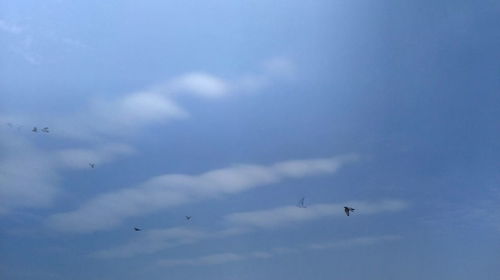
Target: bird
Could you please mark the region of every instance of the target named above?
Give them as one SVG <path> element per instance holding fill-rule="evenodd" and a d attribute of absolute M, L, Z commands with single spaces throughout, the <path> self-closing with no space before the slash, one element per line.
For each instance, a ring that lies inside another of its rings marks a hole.
<path fill-rule="evenodd" d="M 134 226 L 134 231 L 141 231 L 142 229 L 135 227 Z"/>
<path fill-rule="evenodd" d="M 93 168 L 95 167 L 95 163 L 89 163 L 89 165 L 92 169 Z"/>
<path fill-rule="evenodd" d="M 35 132 L 35 134 L 38 130 L 36 126 L 34 128 L 33 126 L 32 132 Z"/>
<path fill-rule="evenodd" d="M 46 128 L 41 129 L 42 132 L 49 133 L 49 128 L 48 127 L 44 127 Z"/>
<path fill-rule="evenodd" d="M 304 203 L 305 198 L 303 196 L 299 201 L 297 207 L 302 208 L 307 208 Z"/>
<path fill-rule="evenodd" d="M 345 212 L 348 217 L 350 215 L 349 212 L 354 212 L 355 209 L 350 207 L 345 206 L 344 209 Z"/>
<path fill-rule="evenodd" d="M 186 220 L 190 220 L 192 217 L 193 216 L 185 216 Z"/>

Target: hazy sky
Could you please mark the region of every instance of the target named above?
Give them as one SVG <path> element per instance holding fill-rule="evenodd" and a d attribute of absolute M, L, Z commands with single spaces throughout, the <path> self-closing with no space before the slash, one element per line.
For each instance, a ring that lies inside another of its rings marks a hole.
<path fill-rule="evenodd" d="M 500 1 L 370 1 L 366 0 L 192 1 L 9 1 L 0 3 L 0 279 L 148 279 L 252 280 L 259 279 L 441 280 L 498 279 L 500 272 Z M 348 218 L 342 210 L 347 204 L 357 210 Z M 303 196 L 307 208 L 295 207 Z M 49 134 L 39 130 L 49 126 Z"/>

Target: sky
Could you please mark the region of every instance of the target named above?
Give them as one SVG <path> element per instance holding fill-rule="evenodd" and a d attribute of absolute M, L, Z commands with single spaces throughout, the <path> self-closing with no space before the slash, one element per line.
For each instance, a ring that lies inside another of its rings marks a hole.
<path fill-rule="evenodd" d="M 500 124 L 500 3 L 496 1 L 394 1 L 342 0 L 210 1 L 123 1 L 5 0 L 0 5 L 0 279 L 148 279 L 220 279 L 315 279 L 386 280 L 449 279 L 497 279 L 500 274 Z M 348 218 L 344 213 L 344 206 L 356 208 Z M 305 208 L 296 206 L 303 197 Z"/>

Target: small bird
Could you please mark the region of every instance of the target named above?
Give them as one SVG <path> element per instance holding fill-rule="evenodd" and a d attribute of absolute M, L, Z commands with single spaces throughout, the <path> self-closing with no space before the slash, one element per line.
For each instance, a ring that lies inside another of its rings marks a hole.
<path fill-rule="evenodd" d="M 185 216 L 186 220 L 190 220 L 192 217 L 193 216 Z"/>
<path fill-rule="evenodd" d="M 304 203 L 305 198 L 303 196 L 299 201 L 297 205 L 297 207 L 302 208 L 307 208 Z"/>
<path fill-rule="evenodd" d="M 34 128 L 33 126 L 32 132 L 36 132 L 34 133 L 38 132 L 38 130 L 36 126 Z"/>
<path fill-rule="evenodd" d="M 355 209 L 350 207 L 345 206 L 344 209 L 345 212 L 348 217 L 350 215 L 349 212 L 354 212 Z"/>
<path fill-rule="evenodd" d="M 42 132 L 49 133 L 49 128 L 48 127 L 44 127 L 46 128 L 41 129 Z"/>
<path fill-rule="evenodd" d="M 95 167 L 95 163 L 89 163 L 89 165 L 92 169 L 93 168 Z"/>
<path fill-rule="evenodd" d="M 142 229 L 135 227 L 134 226 L 134 231 L 141 231 Z"/>

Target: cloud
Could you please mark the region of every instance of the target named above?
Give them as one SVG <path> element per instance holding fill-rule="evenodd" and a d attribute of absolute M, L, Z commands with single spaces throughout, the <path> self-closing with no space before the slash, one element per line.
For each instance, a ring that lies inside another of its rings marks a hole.
<path fill-rule="evenodd" d="M 271 257 L 272 255 L 266 252 L 252 252 L 254 253 L 240 254 L 230 253 L 226 253 L 214 254 L 200 257 L 191 259 L 166 259 L 158 261 L 157 264 L 165 266 L 191 265 L 212 265 L 245 260 L 258 258 L 262 259 Z"/>
<path fill-rule="evenodd" d="M 360 246 L 366 246 L 389 241 L 400 239 L 400 236 L 390 235 L 382 235 L 384 236 L 364 237 L 319 243 L 306 245 L 293 248 L 275 248 L 265 251 L 256 251 L 248 253 L 239 253 L 227 252 L 192 258 L 164 259 L 157 261 L 157 265 L 172 267 L 186 265 L 192 266 L 205 265 L 215 265 L 233 262 L 257 259 L 265 259 L 281 255 L 313 250 L 320 250 L 340 248 L 346 248 Z"/>
<path fill-rule="evenodd" d="M 163 81 L 146 86 L 139 90 L 129 92 L 110 98 L 95 98 L 87 100 L 87 104 L 82 106 L 81 111 L 73 112 L 64 115 L 48 112 L 43 116 L 44 122 L 54 128 L 52 135 L 56 137 L 69 138 L 95 142 L 136 133 L 141 129 L 152 125 L 163 124 L 170 121 L 184 119 L 190 117 L 190 112 L 179 103 L 180 96 L 187 95 L 208 99 L 213 99 L 236 95 L 242 92 L 257 91 L 282 78 L 284 73 L 289 71 L 293 64 L 290 60 L 283 58 L 269 60 L 264 63 L 263 70 L 257 71 L 257 74 L 244 75 L 231 79 L 224 79 L 214 74 L 197 71 L 188 72 L 168 78 Z M 29 125 L 37 122 L 40 118 L 31 112 L 7 117 L 11 122 Z M 22 51 L 23 56 L 33 63 L 38 63 L 39 59 L 28 51 L 32 48 L 32 39 L 27 35 L 22 48 L 13 51 Z M 78 42 L 75 40 L 70 40 L 65 43 Z"/>
<path fill-rule="evenodd" d="M 178 93 L 176 92 L 192 94 L 197 96 L 213 98 L 214 97 L 218 97 L 226 95 L 229 92 L 230 88 L 229 82 L 217 77 L 206 73 L 198 72 L 193 72 L 182 75 L 171 80 L 167 83 L 166 90 L 169 92 Z"/>
<path fill-rule="evenodd" d="M 407 203 L 400 200 L 386 200 L 379 202 L 371 202 L 353 201 L 340 204 L 317 204 L 311 205 L 306 208 L 301 208 L 290 206 L 266 210 L 236 213 L 231 214 L 225 217 L 227 223 L 234 226 L 245 227 L 249 227 L 270 228 L 279 227 L 293 223 L 317 219 L 329 216 L 341 216 L 345 215 L 343 209 L 344 205 L 350 205 L 356 209 L 356 213 L 365 214 L 375 214 L 381 212 L 394 211 L 398 211 L 407 207 Z"/>
<path fill-rule="evenodd" d="M 385 236 L 371 237 L 360 237 L 346 240 L 338 241 L 334 241 L 319 243 L 314 243 L 310 244 L 305 247 L 306 249 L 315 250 L 322 250 L 338 248 L 352 247 L 354 246 L 371 245 L 385 241 L 389 241 L 401 239 L 401 237 L 397 235 L 383 235 Z"/>
<path fill-rule="evenodd" d="M 177 228 L 161 229 L 144 231 L 140 238 L 138 238 L 133 241 L 118 247 L 106 250 L 102 250 L 92 255 L 98 258 L 120 258 L 129 257 L 140 254 L 150 254 L 175 246 L 192 243 L 202 239 L 208 238 L 210 234 L 204 231 L 181 227 L 175 227 Z"/>
<path fill-rule="evenodd" d="M 36 148 L 23 138 L 4 130 L 0 139 L 0 204 L 0 214 L 6 214 L 12 209 L 32 207 L 48 207 L 59 192 L 56 186 L 59 178 L 53 169 L 53 162 L 48 154 Z"/>
<path fill-rule="evenodd" d="M 59 185 L 60 171 L 64 168 L 89 168 L 88 163 L 93 162 L 97 164 L 109 163 L 120 157 L 134 153 L 134 149 L 127 145 L 116 143 L 87 148 L 55 150 L 40 149 L 26 137 L 21 129 L 28 129 L 30 135 L 44 137 L 49 135 L 37 135 L 31 132 L 31 128 L 19 127 L 15 123 L 5 122 L 10 125 L 2 127 L 0 141 L 0 214 L 5 214 L 15 209 L 30 208 L 50 207 L 55 199 L 61 192 Z"/>
<path fill-rule="evenodd" d="M 57 159 L 61 166 L 65 167 L 81 169 L 84 168 L 89 168 L 89 163 L 95 163 L 96 165 L 100 165 L 105 163 L 109 163 L 119 157 L 134 154 L 135 150 L 131 147 L 127 145 L 123 144 L 108 144 L 92 149 L 64 149 L 56 152 Z"/>
<path fill-rule="evenodd" d="M 295 64 L 289 59 L 285 57 L 274 57 L 264 62 L 263 65 L 266 72 L 266 75 L 271 76 L 276 76 L 280 77 L 291 78 L 295 75 L 297 70 Z"/>
<path fill-rule="evenodd" d="M 285 227 L 293 223 L 300 223 L 319 219 L 325 217 L 337 217 L 345 215 L 343 209 L 343 204 L 319 204 L 313 205 L 307 208 L 285 207 L 242 213 L 235 213 L 225 216 L 226 228 L 218 231 L 206 231 L 181 228 L 168 229 L 164 230 L 153 230 L 143 238 L 133 240 L 123 245 L 114 248 L 106 249 L 98 252 L 93 256 L 108 258 L 130 257 L 136 255 L 154 253 L 171 247 L 198 242 L 204 240 L 217 239 L 244 234 L 248 234 L 257 230 L 264 230 Z M 349 202 L 349 205 L 355 205 L 359 208 L 362 215 L 369 214 L 375 214 L 384 212 L 399 211 L 407 207 L 407 203 L 399 200 L 385 200 L 377 202 Z M 370 244 L 380 239 L 362 238 L 349 240 L 349 242 L 312 244 L 306 249 L 324 249 L 349 245 L 355 245 Z M 289 253 L 291 249 L 283 248 L 275 248 L 275 253 Z M 175 234 L 171 234 L 170 230 L 173 230 Z M 168 234 L 161 234 L 164 232 Z"/>
<path fill-rule="evenodd" d="M 190 202 L 236 193 L 278 182 L 286 179 L 317 175 L 334 173 L 343 165 L 357 159 L 352 155 L 329 158 L 287 161 L 266 166 L 256 165 L 241 165 L 209 171 L 198 175 L 168 174 L 155 177 L 135 187 L 101 195 L 87 202 L 78 209 L 70 212 L 57 214 L 50 217 L 48 224 L 56 230 L 74 232 L 90 232 L 109 229 L 119 224 L 127 217 L 138 216 L 158 211 Z"/>
<path fill-rule="evenodd" d="M 22 31 L 23 33 L 23 28 L 15 24 L 7 22 L 8 21 L 2 20 L 0 18 L 0 29 L 1 31 L 13 34 L 20 34 Z"/>

